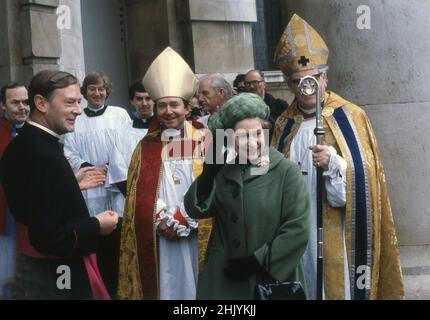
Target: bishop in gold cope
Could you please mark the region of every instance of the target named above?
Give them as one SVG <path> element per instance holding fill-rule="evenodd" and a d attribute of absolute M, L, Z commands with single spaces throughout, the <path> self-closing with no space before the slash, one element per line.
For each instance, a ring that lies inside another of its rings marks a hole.
<path fill-rule="evenodd" d="M 290 106 L 277 120 L 271 144 L 288 158 L 300 165 L 306 179 L 311 196 L 311 237 L 303 259 L 308 291 L 311 299 L 315 299 L 317 248 L 316 213 L 316 188 L 315 183 L 316 167 L 323 168 L 324 184 L 323 213 L 324 245 L 323 249 L 324 263 L 323 286 L 325 299 L 404 299 L 404 290 L 396 234 L 381 157 L 376 137 L 366 113 L 359 107 L 327 89 L 328 79 L 327 75 L 329 50 L 326 44 L 317 31 L 298 15 L 293 15 L 282 36 L 275 54 L 275 61 L 286 77 L 288 86 L 295 96 L 295 100 Z M 300 80 L 306 76 L 312 76 L 319 81 L 323 126 L 325 130 L 322 143 L 318 145 L 314 134 L 316 95 L 306 96 L 299 91 Z"/>
<path fill-rule="evenodd" d="M 148 132 L 135 149 L 130 165 L 127 182 L 127 194 L 121 238 L 119 284 L 118 295 L 120 299 L 170 299 L 181 300 L 196 299 L 196 282 L 199 266 L 199 257 L 203 257 L 211 226 L 210 221 L 200 224 L 189 216 L 184 208 L 183 197 L 191 183 L 202 171 L 203 159 L 195 149 L 202 142 L 205 131 L 202 124 L 195 122 L 189 123 L 185 121 L 188 112 L 187 102 L 195 93 L 198 87 L 198 80 L 191 69 L 178 53 L 168 46 L 153 62 L 143 79 L 143 84 L 154 101 L 157 120 L 152 122 Z"/>

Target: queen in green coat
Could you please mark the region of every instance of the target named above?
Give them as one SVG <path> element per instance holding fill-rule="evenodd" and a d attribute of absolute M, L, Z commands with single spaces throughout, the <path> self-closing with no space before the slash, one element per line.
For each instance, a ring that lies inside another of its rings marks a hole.
<path fill-rule="evenodd" d="M 264 122 L 269 116 L 269 109 L 262 99 L 254 94 L 243 93 L 228 101 L 218 113 L 211 117 L 209 126 L 215 138 L 215 129 L 232 129 L 236 158 L 225 165 L 205 162 L 202 175 L 193 182 L 185 197 L 185 207 L 189 216 L 199 219 L 214 218 L 213 227 L 207 250 L 204 268 L 199 275 L 197 293 L 197 299 L 254 299 L 256 280 L 264 274 L 280 281 L 294 278 L 303 282 L 300 261 L 306 248 L 309 236 L 309 195 L 299 167 L 288 160 L 275 149 L 266 147 L 264 129 Z M 273 240 L 270 274 L 263 262 L 268 245 Z"/>

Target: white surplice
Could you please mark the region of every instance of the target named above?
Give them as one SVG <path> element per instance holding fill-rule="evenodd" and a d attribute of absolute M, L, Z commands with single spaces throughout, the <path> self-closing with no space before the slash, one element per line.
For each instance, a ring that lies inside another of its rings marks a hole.
<path fill-rule="evenodd" d="M 298 131 L 291 144 L 290 153 L 290 160 L 298 164 L 301 168 L 305 180 L 307 184 L 311 199 L 311 229 L 310 237 L 307 248 L 302 258 L 308 292 L 308 299 L 316 300 L 316 271 L 317 249 L 317 219 L 316 182 L 317 178 L 315 165 L 313 165 L 312 152 L 309 147 L 316 144 L 316 138 L 314 131 L 316 123 L 315 118 L 311 118 L 302 122 Z M 341 156 L 337 155 L 336 150 L 330 146 L 330 151 L 331 155 L 328 170 L 323 172 L 326 193 L 329 204 L 333 207 L 344 207 L 346 203 L 346 173 L 347 163 Z M 350 300 L 349 270 L 348 272 L 347 258 L 345 259 L 344 273 L 345 275 L 345 299 Z M 346 253 L 345 234 L 345 218 L 343 215 L 343 238 L 344 256 L 347 257 Z"/>
<path fill-rule="evenodd" d="M 102 115 L 94 117 L 89 117 L 83 112 L 77 119 L 75 125 L 75 131 L 64 136 L 64 153 L 74 171 L 77 172 L 83 163 L 87 162 L 95 166 L 102 166 L 108 164 L 109 160 L 110 146 L 109 139 L 110 131 L 126 125 L 131 126 L 131 120 L 125 109 L 118 107 L 108 106 L 106 110 Z M 114 194 L 106 189 L 106 185 L 95 188 L 82 191 L 90 214 L 90 217 L 106 210 L 113 210 L 113 198 Z"/>
<path fill-rule="evenodd" d="M 181 238 L 177 240 L 168 240 L 162 236 L 158 236 L 159 267 L 160 281 L 159 286 L 161 300 L 192 300 L 196 299 L 196 291 L 198 275 L 198 236 L 197 231 L 198 225 L 197 221 L 188 216 L 184 207 L 184 197 L 195 178 L 193 168 L 193 161 L 191 156 L 180 159 L 164 159 L 162 162 L 162 170 L 160 179 L 159 192 L 157 202 L 157 213 L 159 210 L 159 202 L 165 206 L 164 214 L 170 215 L 167 222 L 168 225 L 174 225 L 174 229 Z M 173 218 L 173 214 L 179 209 L 186 222 L 186 226 L 181 225 L 178 227 L 178 220 Z M 192 129 L 185 122 L 185 135 L 190 134 Z M 155 221 L 155 228 L 157 228 L 160 218 Z"/>
<path fill-rule="evenodd" d="M 160 188 L 159 197 L 166 205 L 168 211 L 173 212 L 178 208 L 187 221 L 189 226 L 192 226 L 188 236 L 181 237 L 181 239 L 173 241 L 165 239 L 163 236 L 159 236 L 159 261 L 160 283 L 160 300 L 191 300 L 196 298 L 196 289 L 198 273 L 198 238 L 196 229 L 198 225 L 196 221 L 190 218 L 186 213 L 184 206 L 184 196 L 194 179 L 193 172 L 192 160 L 168 160 L 163 162 L 163 170 L 160 183 Z M 175 184 L 172 175 L 180 180 L 180 184 Z"/>
<path fill-rule="evenodd" d="M 115 130 L 111 130 L 108 132 L 111 148 L 108 161 L 109 167 L 107 178 L 107 189 L 112 192 L 113 197 L 112 202 L 113 210 L 118 213 L 121 218 L 123 215 L 125 201 L 125 197 L 114 184 L 127 180 L 128 169 L 130 164 L 133 152 L 140 141 L 147 133 L 149 129 L 133 128 L 131 124 L 127 124 Z"/>

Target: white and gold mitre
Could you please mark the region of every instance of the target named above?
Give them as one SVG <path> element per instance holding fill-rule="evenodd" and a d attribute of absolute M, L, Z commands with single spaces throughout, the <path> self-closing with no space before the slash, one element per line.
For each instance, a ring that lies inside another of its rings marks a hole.
<path fill-rule="evenodd" d="M 196 92 L 198 87 L 198 80 L 197 78 L 189 66 L 179 54 L 171 48 L 167 47 L 152 63 L 145 75 L 143 79 L 143 85 L 151 97 L 155 101 L 164 97 L 178 97 L 187 100 L 191 99 Z"/>
<path fill-rule="evenodd" d="M 317 68 L 325 67 L 327 64 L 329 52 L 327 45 L 319 34 L 304 20 L 296 14 L 294 14 L 287 26 L 281 38 L 275 53 L 275 62 L 279 68 L 284 74 L 289 75 L 295 72 Z"/>

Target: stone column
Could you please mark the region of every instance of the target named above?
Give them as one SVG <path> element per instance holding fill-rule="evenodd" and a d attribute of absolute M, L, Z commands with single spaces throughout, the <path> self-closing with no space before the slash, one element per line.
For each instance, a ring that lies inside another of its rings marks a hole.
<path fill-rule="evenodd" d="M 127 24 L 128 50 L 131 78 L 133 80 L 141 78 L 157 55 L 166 47 L 170 45 L 169 26 L 168 4 L 167 0 L 126 0 L 127 18 Z"/>
<path fill-rule="evenodd" d="M 254 67 L 254 61 L 251 23 L 257 22 L 256 4 L 254 0 L 182 0 L 178 2 L 178 10 L 177 14 L 178 20 L 188 27 L 190 43 L 188 45 L 192 52 L 195 70 L 196 74 L 205 74 L 217 72 L 223 73 L 228 80 L 233 80 L 237 73 L 243 73 Z"/>
<path fill-rule="evenodd" d="M 228 79 L 232 80 L 237 73 L 247 71 L 254 66 L 251 23 L 257 21 L 255 0 L 126 0 L 128 29 L 128 46 L 131 71 L 131 78 L 136 79 L 144 74 L 152 61 L 166 46 L 170 46 L 183 56 L 197 74 L 204 74 L 218 72 L 224 73 Z"/>
<path fill-rule="evenodd" d="M 60 69 L 68 72 L 76 76 L 81 82 L 85 76 L 85 67 L 82 28 L 81 17 L 81 10 L 80 1 L 72 0 L 60 0 L 59 4 L 60 4 L 56 12 L 57 14 L 57 27 L 59 30 L 61 49 L 61 56 L 59 61 Z"/>
<path fill-rule="evenodd" d="M 4 1 L 0 1 L 0 39 L 3 39 L 0 42 L 0 81 L 2 85 L 12 81 L 16 81 L 23 82 L 22 62 L 21 43 L 20 38 L 21 30 L 21 26 L 19 22 L 19 17 L 20 7 L 18 1 L 9 0 Z"/>
<path fill-rule="evenodd" d="M 428 200 L 430 196 L 430 127 L 427 122 L 430 117 L 430 94 L 429 85 L 430 63 L 428 57 L 430 50 L 430 5 L 429 1 L 409 0 L 388 1 L 372 0 L 355 1 L 349 0 L 284 0 L 288 9 L 288 19 L 294 13 L 299 14 L 317 29 L 326 41 L 331 51 L 330 56 L 329 87 L 347 99 L 363 107 L 369 116 L 377 136 L 385 168 L 392 208 L 400 246 L 401 260 L 408 299 L 430 299 L 430 212 Z M 360 19 L 365 11 L 356 12 L 360 5 L 365 5 L 364 10 L 370 9 L 370 29 L 359 29 L 364 21 Z"/>
<path fill-rule="evenodd" d="M 72 73 L 82 79 L 85 71 L 83 54 L 80 1 L 72 0 L 6 0 L 0 2 L 0 37 L 5 40 L 0 42 L 0 79 L 2 84 L 12 81 L 19 81 L 27 84 L 35 73 L 43 69 L 61 69 Z"/>
<path fill-rule="evenodd" d="M 20 16 L 21 26 L 20 35 L 22 50 L 22 61 L 24 72 L 24 77 L 28 82 L 33 75 L 41 70 L 53 68 L 58 69 L 58 60 L 61 55 L 61 47 L 59 35 L 59 31 L 57 27 L 57 19 L 56 10 L 59 4 L 59 0 L 20 0 Z"/>
<path fill-rule="evenodd" d="M 22 0 L 18 1 L 10 0 L 0 1 L 0 35 L 2 40 L 0 43 L 0 78 L 2 83 L 12 81 L 16 81 L 28 83 L 33 74 L 45 68 L 58 68 L 58 59 L 60 56 L 60 46 L 58 32 L 56 25 L 56 15 L 55 11 L 58 5 L 58 0 Z"/>

